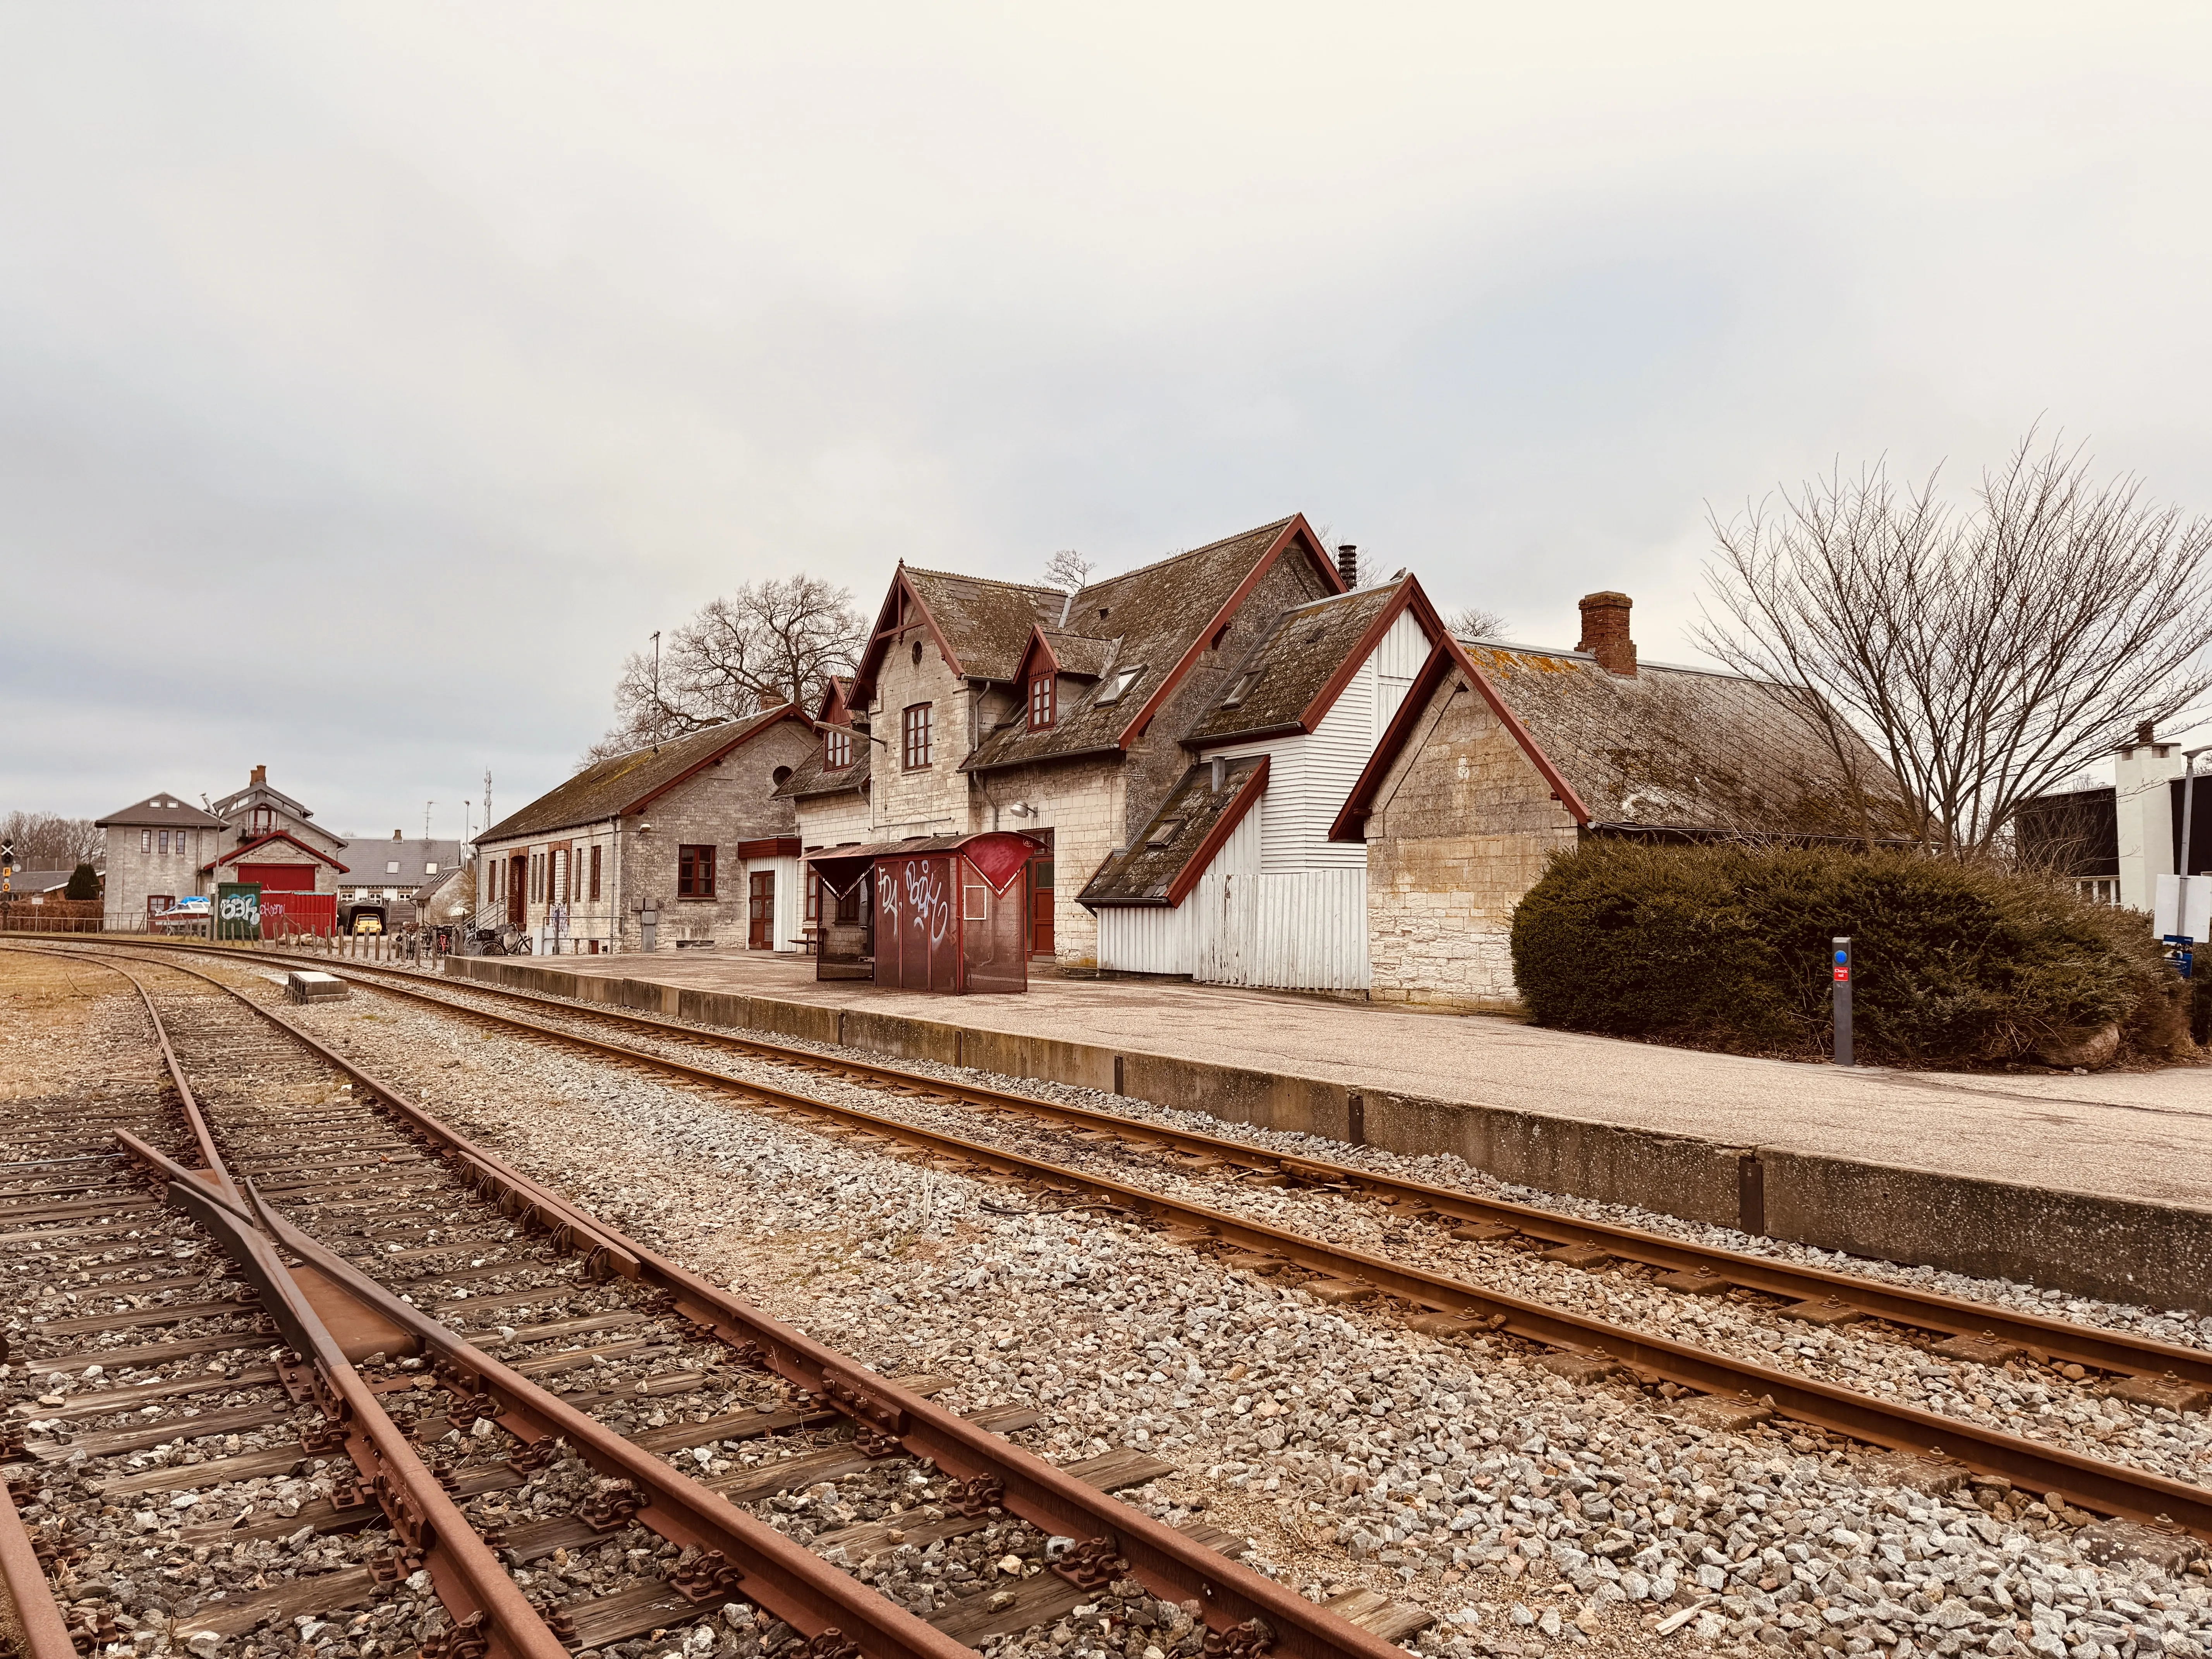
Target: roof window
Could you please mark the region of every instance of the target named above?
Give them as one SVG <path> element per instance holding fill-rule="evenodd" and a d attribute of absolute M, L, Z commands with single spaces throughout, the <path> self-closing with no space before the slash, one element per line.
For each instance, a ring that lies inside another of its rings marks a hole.
<path fill-rule="evenodd" d="M 1146 844 L 1148 849 L 1164 848 L 1172 844 L 1187 820 L 1182 816 L 1163 817 L 1158 821 L 1148 836 Z"/>
<path fill-rule="evenodd" d="M 1094 699 L 1094 706 L 1109 706 L 1120 701 L 1143 672 L 1140 665 L 1115 670 L 1104 679 Z"/>
<path fill-rule="evenodd" d="M 1250 692 L 1261 677 L 1261 671 L 1256 668 L 1248 670 L 1240 674 L 1224 699 L 1221 706 L 1225 708 L 1237 708 Z"/>

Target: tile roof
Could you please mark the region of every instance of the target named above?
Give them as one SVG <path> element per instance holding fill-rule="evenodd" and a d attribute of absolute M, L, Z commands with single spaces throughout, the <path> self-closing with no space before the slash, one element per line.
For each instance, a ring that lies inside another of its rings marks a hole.
<path fill-rule="evenodd" d="M 1817 712 L 1788 688 L 1724 673 L 1644 664 L 1633 678 L 1612 674 L 1587 654 L 1471 642 L 1465 652 L 1585 805 L 1593 824 L 1775 834 L 1853 835 L 1866 832 L 1854 787 L 1816 726 Z M 1850 744 L 1858 786 L 1871 799 L 1876 833 L 1897 833 L 1905 823 L 1896 806 L 1903 793 L 1888 768 L 1853 733 Z"/>
<path fill-rule="evenodd" d="M 793 706 L 787 704 L 760 711 L 741 720 L 726 722 L 678 739 L 597 762 L 480 835 L 480 843 L 608 820 L 635 808 L 654 795 L 783 720 L 806 720 Z"/>
<path fill-rule="evenodd" d="M 1054 629 L 1055 653 L 1061 635 L 1081 635 L 1109 648 L 1103 669 L 1140 668 L 1139 678 L 1111 705 L 1097 702 L 1097 687 L 1063 698 L 1053 726 L 1032 732 L 1027 726 L 1025 704 L 1018 704 L 1006 721 L 984 736 L 962 769 L 981 770 L 1117 747 L 1123 732 L 1297 519 L 1297 514 L 1091 585 L 1073 596 L 1065 628 Z"/>
<path fill-rule="evenodd" d="M 96 827 L 138 826 L 223 829 L 228 827 L 224 819 L 184 803 L 173 794 L 159 793 L 96 820 Z"/>
<path fill-rule="evenodd" d="M 902 572 L 922 602 L 965 677 L 999 681 L 1013 679 L 1033 627 L 1055 625 L 1067 599 L 1063 590 L 902 566 Z"/>
<path fill-rule="evenodd" d="M 1224 763 L 1223 788 L 1212 788 L 1212 763 L 1193 766 L 1185 772 L 1152 819 L 1131 841 L 1127 850 L 1109 855 L 1078 897 L 1085 906 L 1177 903 L 1211 860 L 1227 832 L 1264 791 L 1268 757 L 1243 757 Z"/>
<path fill-rule="evenodd" d="M 1359 590 L 1286 610 L 1229 677 L 1223 700 L 1245 684 L 1244 693 L 1234 707 L 1218 700 L 1200 717 L 1182 740 L 1193 744 L 1296 726 L 1362 641 L 1373 624 L 1404 597 L 1405 580 L 1381 587 Z"/>
<path fill-rule="evenodd" d="M 1096 678 L 1103 674 L 1114 653 L 1115 641 L 1056 629 L 1039 629 L 1038 632 L 1063 673 Z"/>

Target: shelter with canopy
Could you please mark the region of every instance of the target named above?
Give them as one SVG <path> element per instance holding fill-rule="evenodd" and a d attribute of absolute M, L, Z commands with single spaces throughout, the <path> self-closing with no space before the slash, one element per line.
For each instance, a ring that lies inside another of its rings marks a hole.
<path fill-rule="evenodd" d="M 955 994 L 1026 991 L 1029 887 L 1024 878 L 1032 859 L 1044 849 L 1036 838 L 1008 830 L 825 848 L 805 860 L 823 888 L 817 943 L 817 980 L 866 979 L 890 988 Z"/>

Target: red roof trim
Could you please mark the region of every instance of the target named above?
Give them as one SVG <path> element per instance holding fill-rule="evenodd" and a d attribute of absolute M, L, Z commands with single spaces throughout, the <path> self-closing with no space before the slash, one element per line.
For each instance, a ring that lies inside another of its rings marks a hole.
<path fill-rule="evenodd" d="M 212 870 L 226 864 L 241 861 L 248 854 L 272 842 L 280 841 L 289 842 L 310 856 L 327 864 L 341 873 L 349 873 L 349 866 L 300 841 L 288 831 L 278 830 L 271 832 L 243 845 L 215 860 L 207 869 Z"/>
<path fill-rule="evenodd" d="M 1325 556 L 1315 534 L 1301 513 L 1293 514 L 1277 538 L 1212 619 L 1194 633 L 1190 647 L 1123 729 L 1116 743 L 1124 751 L 1141 735 L 1163 703 L 1200 659 L 1213 635 L 1230 621 L 1285 550 L 1295 544 L 1304 549 L 1333 593 L 1347 592 L 1334 562 Z"/>
<path fill-rule="evenodd" d="M 1170 883 L 1165 897 L 1170 907 L 1178 907 L 1194 889 L 1242 820 L 1265 792 L 1272 757 L 1261 756 L 1259 766 L 1247 777 L 1236 797 L 1215 823 L 1194 854 Z"/>
<path fill-rule="evenodd" d="M 813 718 L 816 726 L 838 726 L 849 727 L 851 723 L 851 709 L 845 695 L 845 684 L 840 677 L 831 677 L 828 682 L 821 702 Z"/>
<path fill-rule="evenodd" d="M 896 600 L 902 591 L 910 599 L 945 661 L 956 676 L 965 678 L 964 671 L 921 593 L 908 578 L 902 559 L 899 563 L 862 659 L 854 676 L 855 692 L 872 698 L 874 675 L 890 640 L 904 629 L 896 623 Z"/>
<path fill-rule="evenodd" d="M 1449 669 L 1455 667 L 1468 679 L 1550 786 L 1553 794 L 1579 825 L 1591 823 L 1589 810 L 1449 631 L 1443 631 L 1429 658 L 1333 823 L 1328 838 L 1333 842 L 1364 842 L 1364 823 L 1381 785 Z"/>
<path fill-rule="evenodd" d="M 758 735 L 787 721 L 797 721 L 811 738 L 815 726 L 796 704 L 787 703 L 775 716 L 756 715 L 753 723 L 742 728 L 728 743 L 708 753 L 690 767 L 610 815 L 618 817 L 640 812 L 653 801 L 687 781 L 708 766 L 716 763 Z"/>
<path fill-rule="evenodd" d="M 1410 573 L 1399 582 L 1399 592 L 1375 619 L 1300 716 L 1299 725 L 1307 734 L 1314 732 L 1358 670 L 1376 650 L 1401 614 L 1411 605 L 1432 642 L 1448 631 Z"/>
<path fill-rule="evenodd" d="M 1041 625 L 1033 623 L 1031 632 L 1018 665 L 1014 684 L 1025 690 L 1032 677 L 1030 665 L 1033 656 L 1041 650 L 1054 677 L 1066 672 L 1047 639 Z"/>

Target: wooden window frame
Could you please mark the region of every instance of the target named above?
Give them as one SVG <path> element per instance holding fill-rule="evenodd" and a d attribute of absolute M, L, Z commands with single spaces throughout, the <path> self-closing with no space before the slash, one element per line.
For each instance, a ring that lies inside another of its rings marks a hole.
<path fill-rule="evenodd" d="M 710 901 L 716 899 L 716 845 L 712 843 L 682 843 L 678 848 L 677 897 L 680 900 Z M 702 891 L 701 867 L 703 862 L 703 888 Z"/>
<path fill-rule="evenodd" d="M 827 770 L 842 770 L 850 766 L 853 758 L 852 732 L 841 728 L 833 728 L 824 732 L 824 766 Z"/>
<path fill-rule="evenodd" d="M 599 902 L 602 895 L 602 845 L 595 843 L 590 848 L 589 890 L 589 901 L 594 902 Z"/>
<path fill-rule="evenodd" d="M 933 702 L 926 702 L 907 706 L 902 712 L 902 770 L 930 769 L 933 760 Z"/>
<path fill-rule="evenodd" d="M 1046 673 L 1032 677 L 1029 689 L 1028 730 L 1034 731 L 1048 729 L 1054 726 L 1056 712 L 1056 679 L 1052 674 Z"/>

